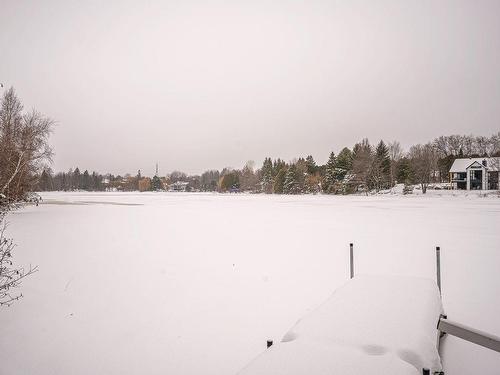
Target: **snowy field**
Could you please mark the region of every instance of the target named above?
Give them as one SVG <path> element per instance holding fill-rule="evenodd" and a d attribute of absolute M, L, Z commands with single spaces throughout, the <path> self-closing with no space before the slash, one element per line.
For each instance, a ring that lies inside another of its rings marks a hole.
<path fill-rule="evenodd" d="M 355 273 L 435 277 L 435 245 L 442 248 L 443 303 L 448 318 L 500 336 L 500 198 L 432 191 L 426 196 L 284 196 L 151 193 L 44 193 L 44 204 L 19 210 L 9 216 L 9 234 L 18 244 L 15 255 L 18 264 L 38 264 L 40 271 L 25 281 L 22 290 L 25 298 L 11 307 L 0 310 L 0 375 L 97 374 L 235 374 L 265 349 L 267 339 L 278 341 L 299 319 L 325 301 L 348 277 L 348 243 L 355 242 Z M 447 336 L 442 350 L 446 374 L 499 374 L 500 354 Z"/>

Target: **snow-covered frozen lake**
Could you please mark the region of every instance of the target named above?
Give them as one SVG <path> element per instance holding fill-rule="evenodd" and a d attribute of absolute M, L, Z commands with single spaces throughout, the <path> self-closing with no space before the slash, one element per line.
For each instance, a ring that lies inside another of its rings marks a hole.
<path fill-rule="evenodd" d="M 11 307 L 0 311 L 0 375 L 29 374 L 121 374 L 234 374 L 265 349 L 267 339 L 279 340 L 296 321 L 326 300 L 348 277 L 349 242 L 355 243 L 355 273 L 413 275 L 435 278 L 435 245 L 442 248 L 443 302 L 448 318 L 500 336 L 500 198 L 430 193 L 426 196 L 286 196 L 161 193 L 44 193 L 45 204 L 20 210 L 9 216 L 9 234 L 18 243 L 14 257 L 19 264 L 38 264 L 40 271 L 25 281 L 21 290 L 26 297 Z M 448 336 L 443 347 L 445 371 L 450 374 L 499 374 L 500 354 Z"/>

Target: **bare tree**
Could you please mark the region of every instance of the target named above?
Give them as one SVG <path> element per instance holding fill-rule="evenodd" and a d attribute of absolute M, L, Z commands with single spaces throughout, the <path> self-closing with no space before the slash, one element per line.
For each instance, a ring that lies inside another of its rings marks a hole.
<path fill-rule="evenodd" d="M 475 137 L 475 153 L 480 157 L 490 156 L 495 152 L 496 144 L 495 136 L 489 137 L 481 136 L 477 136 L 479 137 Z"/>
<path fill-rule="evenodd" d="M 48 143 L 48 139 L 54 124 L 53 120 L 45 117 L 35 110 L 22 114 L 23 106 L 11 87 L 3 96 L 0 109 L 0 193 L 6 196 L 9 202 L 21 199 L 36 183 L 36 177 L 46 164 L 51 161 L 52 151 Z"/>
<path fill-rule="evenodd" d="M 436 150 L 432 144 L 429 143 L 424 145 L 415 145 L 410 148 L 409 154 L 410 164 L 413 174 L 416 183 L 421 184 L 422 192 L 425 194 L 428 186 L 437 168 L 437 162 L 438 158 Z"/>
<path fill-rule="evenodd" d="M 254 165 L 255 165 L 254 161 L 248 161 L 245 165 L 241 171 L 240 182 L 240 187 L 242 191 L 256 191 L 257 189 L 258 179 L 257 175 L 254 171 Z"/>
<path fill-rule="evenodd" d="M 390 165 L 390 187 L 394 186 L 397 167 L 399 162 L 403 156 L 403 150 L 399 142 L 397 141 L 393 141 L 388 144 L 389 151 Z"/>
<path fill-rule="evenodd" d="M 492 156 L 500 157 L 500 132 L 499 132 L 491 136 L 491 142 L 493 146 L 493 151 Z"/>
<path fill-rule="evenodd" d="M 168 177 L 169 181 L 169 183 L 174 183 L 180 181 L 186 181 L 188 178 L 187 174 L 183 172 L 179 171 L 172 171 Z"/>
<path fill-rule="evenodd" d="M 459 155 L 461 150 L 463 149 L 463 136 L 457 135 L 451 135 L 447 137 L 448 139 L 449 154 L 454 155 Z"/>
<path fill-rule="evenodd" d="M 461 156 L 470 156 L 474 154 L 475 152 L 475 137 L 472 135 L 464 135 L 462 138 L 462 155 L 458 155 Z"/>
<path fill-rule="evenodd" d="M 4 220 L 5 216 L 5 212 L 0 212 L 0 294 L 0 306 L 9 306 L 14 302 L 18 300 L 22 297 L 22 293 L 15 293 L 12 291 L 20 286 L 22 280 L 26 277 L 37 271 L 37 267 L 30 267 L 26 270 L 23 268 L 19 268 L 15 267 L 12 261 L 12 253 L 15 246 L 12 240 L 5 237 L 5 230 L 7 226 Z"/>

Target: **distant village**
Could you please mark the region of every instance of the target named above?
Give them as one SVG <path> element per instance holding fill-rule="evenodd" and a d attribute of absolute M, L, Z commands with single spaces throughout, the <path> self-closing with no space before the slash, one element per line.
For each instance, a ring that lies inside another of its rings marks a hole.
<path fill-rule="evenodd" d="M 135 174 L 118 175 L 106 174 L 102 175 L 96 172 L 82 171 L 78 168 L 54 174 L 50 169 L 45 169 L 39 177 L 37 187 L 39 191 L 71 191 L 75 190 L 94 191 L 122 191 L 223 192 L 236 193 L 240 192 L 278 194 L 347 194 L 363 192 L 377 192 L 391 188 L 398 184 L 405 184 L 404 193 L 411 193 L 414 188 L 421 189 L 424 194 L 428 188 L 476 190 L 499 190 L 500 142 L 500 132 L 489 137 L 463 136 L 458 135 L 442 136 L 426 144 L 413 145 L 406 153 L 398 142 L 386 143 L 382 140 L 373 147 L 366 138 L 351 148 L 344 147 L 338 154 L 331 153 L 326 164 L 318 165 L 312 156 L 302 157 L 286 162 L 280 159 L 265 158 L 261 166 L 255 167 L 254 162 L 247 162 L 242 169 L 226 168 L 219 170 L 209 170 L 199 175 L 189 175 L 178 170 L 161 177 L 156 164 L 156 174 L 152 177 L 143 176 L 140 170 Z"/>

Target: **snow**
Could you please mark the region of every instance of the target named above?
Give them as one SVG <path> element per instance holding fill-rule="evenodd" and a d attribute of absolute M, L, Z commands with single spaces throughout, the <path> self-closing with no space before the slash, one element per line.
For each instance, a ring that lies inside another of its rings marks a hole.
<path fill-rule="evenodd" d="M 256 361 L 239 373 L 239 375 L 271 374 L 280 375 L 284 374 L 291 375 L 302 375 L 306 374 L 323 375 L 339 374 L 346 375 L 371 374 L 412 375 L 421 375 L 412 365 L 393 356 L 375 353 L 371 355 L 361 350 L 356 350 L 343 346 L 326 346 L 313 341 L 294 341 L 283 345 L 272 347 L 265 352 Z"/>
<path fill-rule="evenodd" d="M 491 158 L 487 158 L 483 157 L 484 158 L 467 158 L 455 159 L 449 171 L 453 173 L 462 172 L 466 172 L 466 169 L 473 164 L 477 163 L 481 166 L 483 165 L 483 161 L 487 161 L 487 167 L 489 171 L 500 171 L 500 158 L 495 157 Z"/>
<path fill-rule="evenodd" d="M 441 246 L 443 298 L 444 310 L 450 319 L 500 336 L 500 250 L 500 200 L 497 195 L 485 196 L 470 192 L 430 191 L 426 194 L 369 196 L 276 196 L 233 194 L 155 193 L 43 193 L 43 204 L 10 213 L 8 233 L 17 243 L 15 258 L 18 263 L 39 265 L 40 271 L 25 281 L 21 290 L 25 297 L 11 307 L 0 311 L 0 374 L 179 374 L 235 374 L 266 350 L 266 339 L 273 339 L 277 343 L 296 322 L 327 301 L 334 291 L 348 281 L 349 243 L 354 242 L 355 274 L 395 275 L 435 279 L 435 246 Z M 452 337 L 446 337 L 442 357 L 444 369 L 451 374 L 497 374 L 500 362 L 499 354 Z M 385 367 L 385 362 L 396 358 L 403 374 L 416 368 L 394 356 L 370 356 L 369 368 Z M 318 358 L 328 349 L 314 341 L 296 340 L 289 343 L 290 355 L 301 347 L 317 346 L 318 350 L 307 351 Z M 344 354 L 356 360 L 367 357 L 363 351 L 343 348 Z"/>
<path fill-rule="evenodd" d="M 436 344 L 437 340 L 437 323 L 443 308 L 435 280 L 411 277 L 379 276 L 371 276 L 359 275 L 334 292 L 327 302 L 305 318 L 300 320 L 272 349 L 267 351 L 243 371 L 240 375 L 267 374 L 345 374 L 381 373 L 388 374 L 421 374 L 423 368 L 428 368 L 433 373 L 442 369 Z M 316 363 L 318 367 L 314 369 L 310 367 L 311 363 Z"/>

